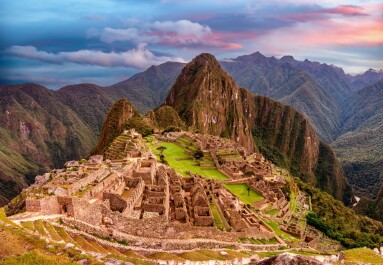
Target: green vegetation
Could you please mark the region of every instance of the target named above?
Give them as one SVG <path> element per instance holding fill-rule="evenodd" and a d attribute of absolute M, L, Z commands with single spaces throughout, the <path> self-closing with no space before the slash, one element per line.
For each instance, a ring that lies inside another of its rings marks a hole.
<path fill-rule="evenodd" d="M 215 203 L 213 204 L 211 204 L 210 207 L 213 217 L 214 217 L 215 225 L 218 229 L 222 231 L 224 230 L 224 226 L 223 226 L 221 217 L 219 213 L 219 209 L 217 209 L 217 207 Z"/>
<path fill-rule="evenodd" d="M 51 224 L 52 223 L 46 222 L 44 222 L 45 227 L 47 230 L 49 234 L 52 239 L 58 241 L 62 240 L 62 238 L 58 232 L 56 230 Z M 70 242 L 72 241 L 67 241 Z"/>
<path fill-rule="evenodd" d="M 201 169 L 201 167 L 197 165 L 195 161 L 191 160 L 189 156 L 185 152 L 183 148 L 173 143 L 161 142 L 157 144 L 164 147 L 165 147 L 163 154 L 170 167 L 174 168 L 176 171 L 185 177 L 189 177 L 187 173 L 189 170 L 191 173 L 198 174 L 204 177 L 209 178 L 223 180 L 229 179 L 224 174 L 217 170 L 207 170 Z M 159 155 L 159 151 L 156 149 L 157 147 L 146 141 L 147 146 L 151 149 L 154 154 L 156 154 L 157 158 L 160 159 Z"/>
<path fill-rule="evenodd" d="M 165 252 L 158 252 L 147 256 L 148 258 L 153 259 L 165 260 L 180 261 L 180 262 L 185 261 L 185 259 L 178 256 L 177 255 Z"/>
<path fill-rule="evenodd" d="M 247 243 L 259 245 L 272 244 L 278 244 L 278 241 L 274 237 L 268 240 L 266 239 L 255 238 L 251 238 L 245 237 L 247 238 L 239 238 L 239 242 L 243 243 Z"/>
<path fill-rule="evenodd" d="M 36 230 L 37 230 L 40 235 L 47 237 L 48 235 L 46 231 L 45 230 L 43 222 L 44 221 L 38 220 L 34 222 L 34 226 Z"/>
<path fill-rule="evenodd" d="M 29 221 L 24 221 L 23 223 L 23 221 L 19 224 L 21 224 L 21 226 L 31 231 L 35 231 L 35 228 L 33 222 Z"/>
<path fill-rule="evenodd" d="M 279 213 L 279 209 L 273 209 L 271 210 L 266 212 L 266 214 L 267 214 L 271 216 L 277 215 Z"/>
<path fill-rule="evenodd" d="M 51 264 L 60 265 L 74 265 L 79 263 L 72 261 L 68 258 L 64 256 L 54 256 L 48 255 L 38 251 L 32 251 L 26 253 L 22 255 L 21 256 L 8 258 L 1 262 L 1 265 L 53 265 Z"/>
<path fill-rule="evenodd" d="M 345 263 L 343 264 L 352 265 L 357 265 L 362 263 L 365 264 L 383 264 L 383 257 L 380 256 L 372 250 L 367 248 L 355 248 L 357 249 L 353 249 L 347 250 L 343 252 L 344 256 Z"/>
<path fill-rule="evenodd" d="M 10 219 L 9 220 L 5 214 L 4 209 L 5 208 L 0 208 L 0 221 L 5 222 L 3 223 L 9 224 L 13 226 L 16 226 L 15 222 L 14 224 Z"/>
<path fill-rule="evenodd" d="M 234 194 L 237 197 L 244 203 L 246 204 L 250 204 L 250 205 L 254 202 L 261 201 L 259 200 L 265 199 L 259 194 L 251 189 L 248 191 L 249 186 L 245 184 L 225 184 L 224 187 Z"/>
<path fill-rule="evenodd" d="M 139 113 L 135 111 L 133 115 L 126 123 L 125 128 L 128 129 L 134 129 L 144 137 L 152 134 L 153 130 L 153 127 L 150 126 L 145 119 L 142 118 Z"/>
<path fill-rule="evenodd" d="M 229 260 L 237 258 L 249 257 L 249 255 L 244 253 L 231 250 L 228 249 L 224 251 L 229 255 L 221 255 L 218 251 L 207 250 L 203 249 L 205 250 L 199 250 L 190 252 L 186 252 L 178 255 L 179 257 L 190 260 L 195 261 L 217 260 Z"/>
<path fill-rule="evenodd" d="M 304 183 L 298 179 L 295 179 L 300 189 L 305 192 L 311 197 L 312 207 L 312 212 L 307 213 L 307 223 L 317 228 L 331 238 L 337 240 L 343 245 L 348 248 L 362 247 L 365 246 L 371 248 L 383 246 L 383 224 L 367 217 L 356 214 L 354 210 L 348 208 L 341 202 L 336 200 L 330 195 L 315 188 L 310 185 Z"/>

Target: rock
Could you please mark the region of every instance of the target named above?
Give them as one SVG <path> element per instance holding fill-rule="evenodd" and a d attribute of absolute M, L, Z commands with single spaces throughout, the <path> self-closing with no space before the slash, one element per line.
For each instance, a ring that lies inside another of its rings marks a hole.
<path fill-rule="evenodd" d="M 59 196 L 67 196 L 68 194 L 67 190 L 64 189 L 60 187 L 57 187 L 54 192 L 54 195 Z"/>
<path fill-rule="evenodd" d="M 43 174 L 45 175 L 39 175 L 35 177 L 35 184 L 39 186 L 43 185 L 49 180 L 50 174 L 48 173 Z"/>
<path fill-rule="evenodd" d="M 383 257 L 383 247 L 380 247 L 380 252 Z"/>
<path fill-rule="evenodd" d="M 176 233 L 175 229 L 172 227 L 168 227 L 165 233 L 167 236 L 174 236 Z"/>
<path fill-rule="evenodd" d="M 119 260 L 112 258 L 110 259 L 105 262 L 104 261 L 104 265 L 121 265 L 123 262 Z"/>
<path fill-rule="evenodd" d="M 69 248 L 73 248 L 74 246 L 75 245 L 71 243 L 67 243 L 64 248 L 66 249 Z"/>
<path fill-rule="evenodd" d="M 378 254 L 380 254 L 380 252 L 378 248 L 375 248 L 372 250 Z"/>
<path fill-rule="evenodd" d="M 86 259 L 81 259 L 83 260 L 79 260 L 78 263 L 84 265 L 90 265 L 91 264 L 90 261 L 89 261 Z"/>
<path fill-rule="evenodd" d="M 103 223 L 107 225 L 113 225 L 113 221 L 110 217 L 104 216 L 103 219 Z"/>
<path fill-rule="evenodd" d="M 266 259 L 262 260 L 254 264 L 259 265 L 300 265 L 307 264 L 317 265 L 321 265 L 325 264 L 313 258 L 297 255 L 296 255 L 289 253 L 286 253 Z"/>
<path fill-rule="evenodd" d="M 228 254 L 228 253 L 224 251 L 220 251 L 220 255 L 225 256 L 229 255 Z"/>

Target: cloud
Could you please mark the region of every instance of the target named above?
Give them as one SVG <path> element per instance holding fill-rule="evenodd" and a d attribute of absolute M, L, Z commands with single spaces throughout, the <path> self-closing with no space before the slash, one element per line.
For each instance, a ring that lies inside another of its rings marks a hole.
<path fill-rule="evenodd" d="M 180 20 L 176 21 L 156 21 L 156 22 L 143 25 L 142 28 L 128 28 L 124 29 L 107 27 L 100 31 L 96 29 L 92 28 L 87 31 L 87 36 L 92 37 L 99 36 L 101 41 L 106 43 L 123 42 L 130 42 L 136 44 L 142 43 L 161 44 L 172 46 L 190 46 L 217 47 L 227 49 L 237 49 L 242 47 L 239 43 L 227 42 L 218 34 L 213 33 L 210 27 L 187 20 Z"/>
<path fill-rule="evenodd" d="M 202 24 L 192 22 L 188 20 L 180 20 L 176 21 L 167 21 L 161 22 L 157 21 L 153 23 L 152 28 L 164 33 L 175 33 L 179 36 L 192 36 L 196 39 L 200 39 L 207 35 L 211 34 L 212 30 L 208 26 L 200 25 Z"/>
<path fill-rule="evenodd" d="M 108 43 L 119 42 L 128 41 L 132 42 L 136 44 L 143 43 L 153 43 L 158 41 L 156 37 L 154 36 L 149 36 L 143 33 L 140 33 L 138 29 L 134 28 L 122 29 L 116 29 L 108 27 L 107 27 L 103 29 L 101 33 L 98 33 L 100 36 L 101 41 Z"/>
<path fill-rule="evenodd" d="M 52 53 L 38 50 L 32 46 L 12 46 L 5 51 L 6 54 L 24 58 L 33 59 L 54 64 L 73 63 L 89 65 L 95 65 L 109 67 L 115 67 L 120 66 L 127 67 L 131 67 L 139 69 L 144 69 L 152 65 L 157 65 L 169 61 L 185 62 L 186 61 L 179 57 L 157 56 L 145 47 L 147 44 L 140 44 L 136 49 L 132 49 L 124 52 L 112 52 L 108 53 L 100 51 L 88 50 L 82 50 L 71 52 L 66 52 Z"/>
<path fill-rule="evenodd" d="M 341 5 L 334 8 L 323 9 L 321 12 L 324 13 L 333 14 L 337 14 L 347 16 L 368 16 L 367 12 L 366 14 L 363 7 L 352 5 Z"/>

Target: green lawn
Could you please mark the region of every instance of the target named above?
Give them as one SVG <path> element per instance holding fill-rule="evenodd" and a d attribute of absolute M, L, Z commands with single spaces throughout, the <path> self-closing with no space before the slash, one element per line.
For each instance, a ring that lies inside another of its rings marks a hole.
<path fill-rule="evenodd" d="M 271 210 L 265 213 L 271 216 L 273 216 L 279 213 L 279 210 L 278 209 L 275 209 Z"/>
<path fill-rule="evenodd" d="M 160 152 L 156 149 L 160 146 L 163 146 L 167 148 L 162 152 L 165 156 L 165 160 L 168 162 L 169 166 L 173 168 L 179 173 L 185 177 L 189 177 L 186 172 L 189 171 L 195 174 L 198 174 L 204 177 L 213 179 L 224 180 L 229 179 L 224 174 L 217 170 L 202 170 L 199 166 L 195 165 L 196 161 L 191 160 L 187 154 L 186 155 L 183 148 L 173 143 L 164 142 L 160 142 L 155 146 L 151 145 L 150 143 L 146 142 L 147 145 L 157 157 L 158 161 Z M 186 160 L 175 160 L 180 158 L 184 159 Z"/>
<path fill-rule="evenodd" d="M 255 190 L 250 189 L 250 193 L 248 194 L 247 188 L 248 190 L 248 185 L 246 184 L 224 184 L 225 188 L 229 190 L 231 192 L 237 197 L 244 203 L 247 204 L 251 204 L 254 202 L 260 201 L 260 200 L 264 199 L 261 195 L 254 191 Z"/>
<path fill-rule="evenodd" d="M 344 251 L 344 258 L 346 263 L 344 264 L 361 264 L 359 263 L 368 264 L 383 264 L 383 258 L 373 251 L 373 250 L 365 248 L 355 248 L 357 249 L 352 249 Z"/>
<path fill-rule="evenodd" d="M 216 205 L 215 204 L 211 204 L 213 205 L 210 205 L 210 208 L 212 212 L 212 216 L 213 215 L 216 227 L 220 230 L 223 231 L 224 229 L 221 218 Z"/>

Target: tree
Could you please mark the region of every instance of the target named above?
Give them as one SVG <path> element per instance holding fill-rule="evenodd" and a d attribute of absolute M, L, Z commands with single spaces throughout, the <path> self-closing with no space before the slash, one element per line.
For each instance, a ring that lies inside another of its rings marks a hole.
<path fill-rule="evenodd" d="M 204 157 L 204 153 L 203 152 L 199 147 L 193 154 L 194 159 L 199 160 L 203 158 Z"/>
<path fill-rule="evenodd" d="M 158 149 L 156 150 L 159 150 L 161 155 L 163 154 L 163 151 L 167 149 L 165 146 L 160 146 L 156 148 Z"/>

